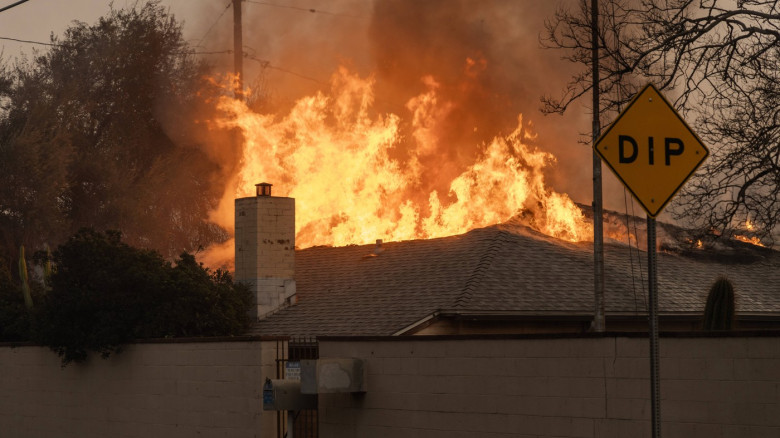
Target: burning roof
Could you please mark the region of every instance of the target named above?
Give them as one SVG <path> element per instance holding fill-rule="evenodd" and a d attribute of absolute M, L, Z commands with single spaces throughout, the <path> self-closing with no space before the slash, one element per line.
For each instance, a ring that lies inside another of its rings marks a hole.
<path fill-rule="evenodd" d="M 297 335 L 391 335 L 431 315 L 443 313 L 484 316 L 586 316 L 591 314 L 593 303 L 592 242 L 570 243 L 546 236 L 518 223 L 514 222 L 472 230 L 464 234 L 434 239 L 383 243 L 384 252 L 374 257 L 364 257 L 374 249 L 374 245 L 354 245 L 342 247 L 314 247 L 298 251 L 296 257 L 299 302 L 258 323 L 256 331 L 262 334 Z M 780 258 L 776 252 L 767 250 L 747 263 L 736 254 L 722 253 L 718 261 L 705 260 L 680 253 L 662 252 L 658 254 L 658 285 L 661 314 L 669 315 L 699 315 L 703 309 L 709 286 L 720 275 L 727 275 L 735 283 L 738 313 L 745 315 L 780 315 Z M 637 250 L 624 244 L 607 243 L 605 247 L 606 315 L 646 315 L 646 252 L 637 258 Z"/>

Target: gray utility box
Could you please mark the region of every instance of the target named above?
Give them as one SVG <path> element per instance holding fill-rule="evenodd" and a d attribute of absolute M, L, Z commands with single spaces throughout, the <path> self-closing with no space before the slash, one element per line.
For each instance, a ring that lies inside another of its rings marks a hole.
<path fill-rule="evenodd" d="M 267 379 L 263 387 L 263 410 L 291 410 L 295 411 L 307 409 L 313 409 L 317 407 L 317 395 L 301 394 L 301 382 L 296 380 L 274 379 Z"/>
<path fill-rule="evenodd" d="M 361 359 L 347 359 L 321 358 L 321 359 L 301 361 L 301 392 L 305 394 L 346 393 L 359 393 L 366 392 L 366 384 L 367 378 L 365 362 Z"/>

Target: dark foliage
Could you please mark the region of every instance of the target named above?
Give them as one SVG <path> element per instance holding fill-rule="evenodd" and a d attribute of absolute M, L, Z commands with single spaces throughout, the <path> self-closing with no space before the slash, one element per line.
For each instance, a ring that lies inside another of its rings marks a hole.
<path fill-rule="evenodd" d="M 121 230 L 130 244 L 156 249 L 168 258 L 226 238 L 225 231 L 207 222 L 208 213 L 224 189 L 215 183 L 221 170 L 202 144 L 206 128 L 196 121 L 210 117 L 214 98 L 220 91 L 206 79 L 206 65 L 195 59 L 182 37 L 180 24 L 156 0 L 119 10 L 113 9 L 93 25 L 75 22 L 61 38 L 53 37 L 54 47 L 26 62 L 0 68 L 0 231 L 0 252 L 13 260 L 20 244 L 32 249 L 59 244 L 82 227 Z"/>
<path fill-rule="evenodd" d="M 31 333 L 31 315 L 25 305 L 22 290 L 18 282 L 14 280 L 7 268 L 7 264 L 0 258 L 0 342 L 26 341 L 30 339 Z"/>
<path fill-rule="evenodd" d="M 39 342 L 51 348 L 62 357 L 63 364 L 86 359 L 89 352 L 96 352 L 105 357 L 120 351 L 123 345 L 135 339 L 188 336 L 223 336 L 242 334 L 249 324 L 248 312 L 253 298 L 243 285 L 234 285 L 229 274 L 222 271 L 211 272 L 196 262 L 193 256 L 183 253 L 175 266 L 165 261 L 158 252 L 134 248 L 122 242 L 119 232 L 102 233 L 84 228 L 56 250 L 53 255 L 56 270 L 51 277 L 52 290 L 48 293 L 37 311 L 36 337 Z"/>

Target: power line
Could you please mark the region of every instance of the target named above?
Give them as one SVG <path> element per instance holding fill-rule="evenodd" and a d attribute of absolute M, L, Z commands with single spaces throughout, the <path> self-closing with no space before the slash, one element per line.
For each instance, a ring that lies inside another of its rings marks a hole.
<path fill-rule="evenodd" d="M 20 0 L 15 3 L 5 7 L 1 8 L 0 7 L 0 12 L 7 10 L 19 5 L 28 1 L 29 0 Z"/>
<path fill-rule="evenodd" d="M 274 3 L 258 1 L 250 0 L 243 0 L 247 3 L 251 3 L 266 6 L 289 9 L 312 13 L 318 13 L 327 15 L 344 17 L 362 19 L 367 17 L 357 15 L 345 14 L 326 11 L 313 8 L 306 8 L 287 5 L 282 5 Z"/>
<path fill-rule="evenodd" d="M 221 13 L 212 24 L 204 34 L 198 41 L 196 45 L 193 47 L 200 47 L 203 41 L 213 29 L 220 20 L 231 6 L 233 1 L 229 1 L 226 6 Z"/>
<path fill-rule="evenodd" d="M 18 39 L 9 37 L 0 37 L 0 40 L 5 40 L 23 43 L 49 46 L 58 47 L 72 47 L 70 46 L 61 44 L 41 42 L 35 41 Z"/>
<path fill-rule="evenodd" d="M 283 72 L 300 78 L 318 83 L 324 85 L 328 85 L 327 82 L 290 70 L 271 64 L 271 62 L 248 54 L 244 51 L 243 57 L 256 62 L 260 64 L 262 68 L 268 68 Z M 234 53 L 233 50 L 221 50 L 223 51 L 201 52 L 183 52 L 190 54 L 214 55 L 225 54 L 230 54 Z"/>
<path fill-rule="evenodd" d="M 233 50 L 223 50 L 221 51 L 189 51 L 175 52 L 178 53 L 184 54 L 205 55 L 229 54 L 233 54 Z"/>
<path fill-rule="evenodd" d="M 328 85 L 328 83 L 296 72 L 280 67 L 273 65 L 269 61 L 254 57 L 254 56 L 244 53 L 244 57 L 254 61 L 260 63 L 263 68 L 269 68 L 283 72 L 300 78 L 318 83 L 324 85 Z"/>
<path fill-rule="evenodd" d="M 0 40 L 5 40 L 17 42 L 22 43 L 40 45 L 55 47 L 75 48 L 76 46 L 66 44 L 52 43 L 28 40 L 24 40 L 15 38 L 7 37 L 0 37 Z M 203 51 L 185 50 L 172 53 L 177 54 L 207 55 L 225 54 L 230 54 L 234 52 L 232 50 L 212 51 Z"/>

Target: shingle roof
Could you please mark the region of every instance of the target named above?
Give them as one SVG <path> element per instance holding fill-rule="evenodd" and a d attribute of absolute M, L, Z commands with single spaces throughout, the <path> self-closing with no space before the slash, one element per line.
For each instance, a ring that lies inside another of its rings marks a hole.
<path fill-rule="evenodd" d="M 467 314 L 519 315 L 589 314 L 593 307 L 593 266 L 592 243 L 569 243 L 542 235 L 521 225 L 507 224 L 474 230 L 462 235 L 434 239 L 383 243 L 381 254 L 373 255 L 374 245 L 308 248 L 296 252 L 296 276 L 298 303 L 259 322 L 253 331 L 268 335 L 390 335 L 437 311 Z M 709 287 L 719 275 L 727 275 L 735 286 L 738 313 L 780 313 L 780 259 L 775 252 L 768 252 L 753 263 L 721 263 L 662 252 L 658 252 L 659 309 L 663 313 L 700 313 L 703 309 Z M 645 311 L 647 254 L 633 249 L 633 258 L 629 258 L 629 246 L 606 243 L 605 248 L 605 300 L 607 314 L 632 314 Z"/>

